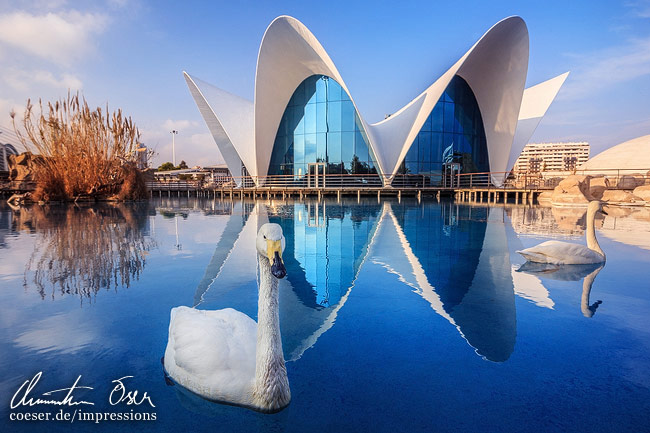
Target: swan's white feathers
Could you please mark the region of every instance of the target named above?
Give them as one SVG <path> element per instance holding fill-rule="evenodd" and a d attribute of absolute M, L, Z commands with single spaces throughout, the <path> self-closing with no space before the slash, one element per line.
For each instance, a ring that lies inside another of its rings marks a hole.
<path fill-rule="evenodd" d="M 277 256 L 277 242 L 281 240 L 280 247 L 283 251 L 286 243 L 279 224 L 266 223 L 259 229 L 256 242 L 258 252 L 259 280 L 258 316 L 260 325 L 246 315 L 231 308 L 214 311 L 199 310 L 183 306 L 172 309 L 164 365 L 168 375 L 182 386 L 207 399 L 243 406 L 266 412 L 275 412 L 287 406 L 290 401 L 290 390 L 282 352 L 278 310 L 278 282 L 272 272 L 267 250 L 273 250 Z"/>
<path fill-rule="evenodd" d="M 241 404 L 247 404 L 248 397 L 243 402 L 241 397 L 250 395 L 254 383 L 257 323 L 248 316 L 231 308 L 213 311 L 200 310 L 186 307 L 177 307 L 172 309 L 170 325 L 168 350 L 165 355 L 165 368 L 176 381 L 188 388 L 198 390 L 210 390 L 209 399 L 235 402 Z"/>
<path fill-rule="evenodd" d="M 583 245 L 559 241 L 547 241 L 538 245 L 517 252 L 530 261 L 534 262 L 558 264 L 586 264 L 599 263 L 604 261 L 604 257 L 596 252 Z"/>

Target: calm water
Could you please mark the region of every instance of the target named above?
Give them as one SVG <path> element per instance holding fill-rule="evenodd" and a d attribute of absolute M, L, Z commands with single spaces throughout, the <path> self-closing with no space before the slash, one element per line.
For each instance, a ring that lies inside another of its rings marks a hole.
<path fill-rule="evenodd" d="M 515 251 L 550 238 L 584 242 L 584 211 L 541 208 L 467 206 L 450 203 L 384 202 L 253 202 L 183 199 L 163 199 L 143 204 L 88 207 L 37 207 L 16 212 L 0 206 L 0 431 L 47 430 L 292 431 L 650 431 L 650 208 L 631 210 L 612 209 L 597 221 L 599 241 L 608 258 L 605 266 L 553 269 L 525 266 Z M 290 407 L 276 415 L 265 415 L 239 408 L 208 403 L 166 382 L 160 361 L 166 347 L 170 309 L 181 304 L 209 310 L 232 307 L 256 318 L 257 303 L 254 241 L 258 226 L 268 221 L 281 223 L 287 242 L 284 257 L 288 276 L 281 281 L 280 318 L 292 398 Z M 156 412 L 156 421 L 74 421 L 10 421 L 11 412 L 58 412 L 62 408 L 44 405 L 10 411 L 10 400 L 20 385 L 40 371 L 44 373 L 30 395 L 41 399 L 44 392 L 69 387 L 82 375 L 78 384 L 95 388 L 74 391 L 75 400 L 93 401 L 95 406 L 65 407 L 64 412 Z M 113 380 L 126 376 L 127 389 L 147 392 L 156 407 L 108 404 Z"/>

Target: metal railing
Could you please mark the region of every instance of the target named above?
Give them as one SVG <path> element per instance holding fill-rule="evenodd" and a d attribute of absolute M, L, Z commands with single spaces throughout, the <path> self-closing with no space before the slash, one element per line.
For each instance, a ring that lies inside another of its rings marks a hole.
<path fill-rule="evenodd" d="M 243 176 L 214 182 L 210 180 L 190 180 L 176 181 L 172 180 L 148 182 L 147 186 L 152 190 L 168 190 L 177 191 L 203 189 L 235 189 L 243 187 L 247 188 L 294 189 L 350 189 L 355 190 L 388 188 L 411 189 L 465 189 L 470 188 L 481 189 L 552 190 L 566 177 L 572 174 L 589 175 L 595 178 L 605 178 L 597 181 L 612 189 L 633 189 L 637 186 L 650 184 L 650 170 L 610 169 L 612 170 L 599 170 L 598 173 L 587 171 L 578 171 L 545 175 L 534 173 L 521 173 L 515 174 L 503 172 L 461 173 L 446 176 L 442 174 L 398 174 L 393 177 L 374 174 L 361 175 L 353 174 L 284 175 L 278 175 L 261 177 Z"/>

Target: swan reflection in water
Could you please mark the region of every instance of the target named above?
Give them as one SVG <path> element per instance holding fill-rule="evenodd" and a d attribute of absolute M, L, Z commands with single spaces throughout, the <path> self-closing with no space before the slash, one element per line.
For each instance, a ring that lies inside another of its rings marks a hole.
<path fill-rule="evenodd" d="M 517 269 L 517 272 L 521 272 L 533 275 L 539 278 L 546 278 L 559 281 L 578 281 L 583 279 L 583 286 L 581 300 L 581 311 L 586 318 L 592 318 L 602 301 L 598 300 L 590 305 L 590 295 L 595 278 L 605 265 L 601 263 L 581 265 L 557 265 L 542 263 L 526 262 Z"/>
<path fill-rule="evenodd" d="M 155 244 L 148 235 L 148 205 L 144 203 L 132 204 L 95 204 L 91 207 L 67 205 L 35 206 L 21 208 L 13 213 L 13 225 L 16 230 L 28 231 L 37 234 L 34 249 L 26 265 L 24 276 L 24 286 L 34 285 L 43 299 L 48 295 L 53 299 L 57 295 L 78 295 L 82 299 L 91 299 L 102 289 L 116 289 L 120 287 L 129 287 L 133 281 L 138 279 L 145 266 L 147 253 Z"/>

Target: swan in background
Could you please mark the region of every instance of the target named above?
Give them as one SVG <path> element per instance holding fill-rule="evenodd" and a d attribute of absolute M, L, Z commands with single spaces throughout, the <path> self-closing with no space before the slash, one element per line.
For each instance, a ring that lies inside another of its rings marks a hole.
<path fill-rule="evenodd" d="M 164 358 L 164 367 L 171 378 L 184 387 L 204 398 L 219 402 L 247 407 L 262 412 L 271 413 L 279 411 L 289 404 L 291 396 L 282 348 L 279 320 L 278 281 L 287 274 L 281 256 L 285 246 L 285 241 L 281 227 L 277 224 L 266 223 L 260 228 L 256 241 L 259 277 L 258 323 L 243 313 L 230 308 L 213 311 L 200 310 L 183 306 L 172 308 L 168 342 Z"/>
<path fill-rule="evenodd" d="M 583 279 L 581 302 L 581 311 L 585 317 L 590 318 L 595 314 L 596 310 L 602 302 L 600 299 L 591 305 L 589 303 L 590 294 L 594 280 L 598 274 L 603 268 L 604 264 L 567 265 L 561 266 L 544 263 L 540 263 L 526 262 L 517 269 L 517 272 L 521 272 L 534 275 L 540 278 L 547 278 L 560 281 L 576 281 Z"/>
<path fill-rule="evenodd" d="M 533 247 L 518 251 L 525 259 L 532 262 L 558 264 L 592 264 L 605 262 L 606 258 L 604 253 L 600 247 L 596 238 L 595 231 L 595 216 L 598 211 L 607 214 L 602 208 L 601 202 L 597 201 L 591 201 L 588 206 L 586 218 L 587 226 L 586 234 L 587 246 L 559 241 L 547 241 Z"/>

